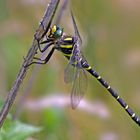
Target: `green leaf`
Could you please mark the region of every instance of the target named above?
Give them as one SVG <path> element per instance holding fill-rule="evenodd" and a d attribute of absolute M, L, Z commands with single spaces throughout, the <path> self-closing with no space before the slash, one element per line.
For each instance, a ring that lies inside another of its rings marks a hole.
<path fill-rule="evenodd" d="M 9 123 L 9 120 L 7 120 L 4 125 L 0 133 L 0 140 L 24 140 L 33 134 L 38 132 L 41 131 L 41 128 L 37 127 L 27 124 L 22 123 L 18 121 L 10 121 Z"/>

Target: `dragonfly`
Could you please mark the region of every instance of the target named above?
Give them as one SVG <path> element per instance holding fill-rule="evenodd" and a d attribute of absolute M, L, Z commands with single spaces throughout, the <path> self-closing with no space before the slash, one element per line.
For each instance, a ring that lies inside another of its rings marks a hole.
<path fill-rule="evenodd" d="M 82 45 L 82 40 L 73 14 L 71 10 L 71 16 L 74 28 L 74 35 L 68 35 L 63 31 L 64 29 L 59 26 L 56 25 L 52 26 L 46 34 L 46 38 L 45 40 L 41 42 L 37 39 L 38 45 L 38 47 L 41 53 L 45 52 L 47 49 L 51 47 L 51 49 L 45 59 L 34 57 L 34 61 L 27 65 L 26 67 L 27 67 L 33 64 L 47 64 L 54 52 L 56 50 L 60 51 L 68 60 L 68 63 L 65 69 L 64 74 L 64 81 L 67 83 L 72 83 L 71 98 L 71 105 L 74 110 L 78 105 L 83 97 L 86 91 L 87 85 L 87 77 L 86 72 L 90 73 L 93 77 L 95 77 L 102 86 L 107 89 L 108 93 L 110 93 L 116 100 L 124 109 L 132 119 L 134 122 L 140 126 L 140 119 L 128 105 L 119 95 L 107 82 L 106 80 L 105 80 L 90 66 L 80 50 L 80 46 Z M 42 49 L 42 44 L 46 45 Z"/>

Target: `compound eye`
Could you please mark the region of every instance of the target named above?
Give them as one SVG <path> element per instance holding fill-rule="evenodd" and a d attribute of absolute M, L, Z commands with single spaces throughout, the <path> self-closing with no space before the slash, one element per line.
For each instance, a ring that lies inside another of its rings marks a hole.
<path fill-rule="evenodd" d="M 56 39 L 60 38 L 63 34 L 63 29 L 58 26 L 54 25 L 51 29 L 50 34 L 49 32 L 49 37 Z"/>
<path fill-rule="evenodd" d="M 56 38 L 60 38 L 61 37 L 63 33 L 63 29 L 57 26 L 56 29 L 55 33 L 54 34 L 55 39 Z"/>
<path fill-rule="evenodd" d="M 56 32 L 58 33 L 56 33 L 58 37 L 61 37 L 63 33 L 63 29 L 59 27 L 57 27 L 57 31 Z"/>

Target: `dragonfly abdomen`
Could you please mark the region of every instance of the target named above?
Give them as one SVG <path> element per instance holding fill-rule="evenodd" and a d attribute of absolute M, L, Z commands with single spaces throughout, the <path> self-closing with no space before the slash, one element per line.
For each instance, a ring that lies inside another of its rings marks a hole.
<path fill-rule="evenodd" d="M 98 80 L 109 92 L 119 103 L 126 111 L 133 120 L 140 126 L 140 119 L 133 111 L 122 98 L 118 95 L 116 91 L 111 88 L 111 87 L 100 75 L 87 64 L 85 65 L 89 66 L 85 68 L 88 72 Z"/>

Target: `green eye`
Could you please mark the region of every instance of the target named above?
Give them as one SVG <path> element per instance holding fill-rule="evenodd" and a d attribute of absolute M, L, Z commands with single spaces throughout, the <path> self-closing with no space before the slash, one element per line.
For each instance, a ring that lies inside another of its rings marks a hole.
<path fill-rule="evenodd" d="M 56 30 L 53 35 L 55 39 L 56 38 L 60 38 L 61 37 L 63 33 L 63 29 L 57 26 L 56 29 Z"/>
<path fill-rule="evenodd" d="M 49 32 L 49 37 L 56 39 L 60 38 L 61 36 L 62 38 L 63 32 L 63 28 L 62 28 L 58 26 L 54 25 L 51 29 L 50 34 Z"/>

